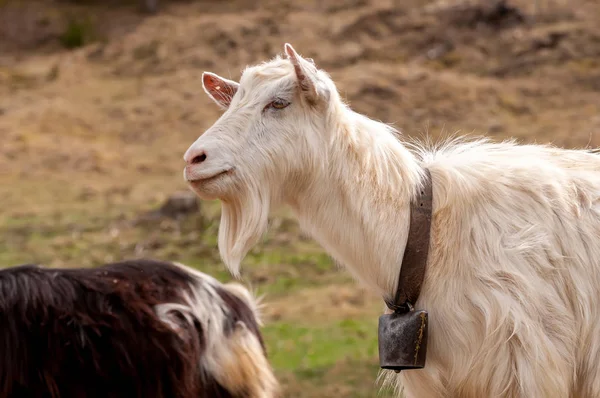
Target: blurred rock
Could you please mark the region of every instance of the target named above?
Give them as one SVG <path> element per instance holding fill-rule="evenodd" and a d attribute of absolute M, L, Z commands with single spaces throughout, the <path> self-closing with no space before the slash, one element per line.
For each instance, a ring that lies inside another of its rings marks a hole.
<path fill-rule="evenodd" d="M 192 191 L 180 191 L 171 195 L 165 202 L 157 212 L 160 216 L 171 218 L 177 218 L 199 212 L 200 206 L 198 197 Z"/>
<path fill-rule="evenodd" d="M 199 200 L 193 192 L 182 191 L 178 191 L 169 196 L 159 208 L 143 214 L 133 221 L 133 225 L 141 226 L 144 225 L 161 226 L 161 220 L 173 220 L 177 221 L 200 214 L 200 205 Z M 204 223 L 201 214 L 198 220 L 200 226 Z"/>
<path fill-rule="evenodd" d="M 157 12 L 158 8 L 158 0 L 141 0 L 140 3 L 140 7 L 142 11 L 146 13 L 153 14 Z"/>
<path fill-rule="evenodd" d="M 497 121 L 494 121 L 490 123 L 488 127 L 488 133 L 491 134 L 495 134 L 503 132 L 505 130 L 503 124 Z"/>
<path fill-rule="evenodd" d="M 451 23 L 457 26 L 463 26 L 471 28 L 476 28 L 484 26 L 496 29 L 506 29 L 525 22 L 526 20 L 525 14 L 518 8 L 508 4 L 507 0 L 494 0 L 490 2 L 483 2 L 475 4 L 465 4 L 453 7 L 449 9 L 450 13 Z"/>

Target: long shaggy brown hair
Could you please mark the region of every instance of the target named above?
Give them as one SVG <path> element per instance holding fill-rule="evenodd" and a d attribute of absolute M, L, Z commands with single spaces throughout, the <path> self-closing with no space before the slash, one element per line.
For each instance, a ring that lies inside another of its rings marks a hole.
<path fill-rule="evenodd" d="M 109 264 L 93 269 L 50 269 L 28 264 L 0 270 L 0 397 L 104 397 L 142 397 L 146 398 L 191 397 L 239 397 L 270 396 L 276 384 L 265 357 L 264 347 L 252 296 L 238 285 L 231 288 L 204 274 L 176 264 L 151 260 L 136 260 Z M 237 362 L 239 366 L 256 366 L 255 380 L 245 377 L 229 378 L 222 372 L 231 371 L 231 359 L 240 343 L 258 348 L 243 351 L 246 355 Z"/>

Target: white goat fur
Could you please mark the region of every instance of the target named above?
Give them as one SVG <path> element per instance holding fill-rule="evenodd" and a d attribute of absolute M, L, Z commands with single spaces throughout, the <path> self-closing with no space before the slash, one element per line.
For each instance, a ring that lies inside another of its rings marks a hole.
<path fill-rule="evenodd" d="M 186 168 L 186 179 L 201 198 L 222 200 L 219 246 L 224 261 L 236 276 L 242 259 L 265 231 L 270 207 L 282 204 L 289 205 L 304 228 L 360 281 L 380 296 L 393 297 L 409 228 L 409 202 L 420 186 L 425 166 L 431 172 L 433 184 L 433 213 L 430 252 L 425 280 L 416 308 L 426 309 L 430 314 L 429 345 L 425 369 L 381 374 L 409 398 L 448 397 L 514 397 L 531 398 L 600 397 L 600 156 L 585 150 L 569 150 L 540 145 L 518 145 L 513 142 L 493 143 L 483 139 L 471 141 L 454 139 L 436 147 L 400 141 L 394 128 L 353 112 L 341 99 L 332 80 L 286 45 L 287 56 L 245 69 L 239 84 L 213 75 L 205 75 L 235 89 L 235 95 L 217 99 L 213 90 L 205 88 L 210 97 L 227 110 L 187 151 L 205 150 L 208 161 L 196 166 L 208 170 L 227 163 L 234 171 L 213 182 L 192 181 L 199 172 Z M 292 105 L 280 110 L 262 110 L 276 96 L 288 99 Z"/>

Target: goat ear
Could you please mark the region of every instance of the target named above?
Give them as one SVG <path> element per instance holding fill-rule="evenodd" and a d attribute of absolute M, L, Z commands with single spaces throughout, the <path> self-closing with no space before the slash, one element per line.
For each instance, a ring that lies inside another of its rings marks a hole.
<path fill-rule="evenodd" d="M 314 61 L 311 59 L 305 59 L 300 56 L 288 42 L 284 46 L 287 57 L 293 64 L 300 88 L 310 103 L 315 103 L 318 98 L 317 83 L 314 68 L 315 70 Z"/>
<path fill-rule="evenodd" d="M 203 72 L 202 79 L 203 87 L 208 96 L 223 109 L 228 108 L 234 96 L 238 89 L 239 85 L 237 82 L 223 78 L 211 72 Z"/>

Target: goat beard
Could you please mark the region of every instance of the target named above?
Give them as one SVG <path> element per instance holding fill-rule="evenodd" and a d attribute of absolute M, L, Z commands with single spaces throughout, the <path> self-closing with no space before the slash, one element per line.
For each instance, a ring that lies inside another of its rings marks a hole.
<path fill-rule="evenodd" d="M 220 255 L 231 274 L 236 278 L 240 278 L 240 265 L 250 249 L 255 245 L 267 230 L 271 201 L 269 190 L 255 186 L 248 189 L 244 195 L 238 195 L 234 200 L 222 200 L 221 220 L 219 228 L 218 243 Z"/>

